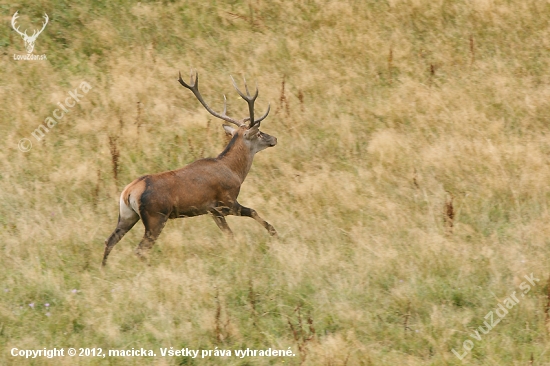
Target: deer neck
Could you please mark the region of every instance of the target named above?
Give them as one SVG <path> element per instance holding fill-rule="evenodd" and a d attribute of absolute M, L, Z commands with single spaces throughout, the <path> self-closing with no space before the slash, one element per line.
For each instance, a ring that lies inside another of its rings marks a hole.
<path fill-rule="evenodd" d="M 245 144 L 242 137 L 235 134 L 223 152 L 218 157 L 218 159 L 231 169 L 233 172 L 239 176 L 242 182 L 244 181 L 252 165 L 254 154 Z"/>

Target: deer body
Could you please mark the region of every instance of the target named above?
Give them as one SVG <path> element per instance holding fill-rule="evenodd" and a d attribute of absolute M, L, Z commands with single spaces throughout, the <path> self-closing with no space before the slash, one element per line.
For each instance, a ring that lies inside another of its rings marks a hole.
<path fill-rule="evenodd" d="M 221 154 L 216 158 L 200 159 L 180 169 L 140 177 L 125 187 L 120 197 L 119 217 L 117 227 L 105 243 L 105 250 L 102 264 L 104 265 L 111 250 L 130 229 L 141 219 L 145 227 L 145 234 L 136 251 L 137 255 L 143 258 L 146 251 L 151 248 L 161 232 L 168 219 L 197 216 L 207 214 L 211 214 L 218 227 L 227 234 L 233 235 L 225 219 L 226 215 L 247 216 L 253 218 L 265 227 L 271 235 L 277 235 L 275 229 L 258 215 L 255 210 L 240 205 L 237 200 L 241 185 L 244 181 L 251 167 L 254 156 L 257 152 L 276 145 L 277 138 L 259 131 L 260 121 L 266 117 L 269 111 L 258 120 L 254 121 L 253 110 L 253 103 L 258 93 L 253 97 L 245 96 L 237 90 L 248 103 L 251 109 L 250 125 L 244 125 L 244 121 L 236 121 L 225 115 L 213 114 L 229 122 L 237 124 L 238 128 L 224 125 L 225 132 L 233 137 Z M 212 113 L 198 92 L 198 74 L 194 83 L 190 86 L 182 81 L 180 75 L 180 83 L 194 92 L 201 103 Z"/>

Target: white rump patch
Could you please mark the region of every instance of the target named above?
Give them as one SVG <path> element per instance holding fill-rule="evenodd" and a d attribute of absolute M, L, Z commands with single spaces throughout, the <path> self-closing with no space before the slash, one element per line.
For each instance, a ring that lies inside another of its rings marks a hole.
<path fill-rule="evenodd" d="M 137 203 L 135 199 L 131 196 L 130 195 L 129 200 L 130 206 L 126 205 L 122 196 L 121 194 L 120 201 L 120 216 L 123 221 L 135 221 L 137 216 L 138 218 L 139 216 L 139 208 Z"/>

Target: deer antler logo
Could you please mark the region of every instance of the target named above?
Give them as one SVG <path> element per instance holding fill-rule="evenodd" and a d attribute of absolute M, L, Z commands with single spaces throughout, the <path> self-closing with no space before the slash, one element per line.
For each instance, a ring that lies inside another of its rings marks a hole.
<path fill-rule="evenodd" d="M 35 45 L 35 42 L 37 38 L 45 28 L 47 24 L 49 19 L 47 14 L 45 13 L 44 17 L 45 21 L 43 24 L 42 29 L 39 31 L 34 30 L 32 35 L 30 36 L 27 35 L 26 30 L 22 33 L 16 25 L 16 21 L 18 17 L 18 11 L 12 16 L 12 21 L 11 23 L 13 28 L 23 39 L 25 43 L 25 47 L 28 54 L 32 53 Z"/>

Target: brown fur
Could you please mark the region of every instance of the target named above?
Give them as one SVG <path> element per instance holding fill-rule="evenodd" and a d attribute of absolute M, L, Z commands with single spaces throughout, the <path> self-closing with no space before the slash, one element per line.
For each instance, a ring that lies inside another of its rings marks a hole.
<path fill-rule="evenodd" d="M 145 227 L 145 234 L 136 251 L 140 258 L 151 247 L 160 234 L 167 220 L 182 217 L 191 217 L 210 213 L 219 227 L 228 234 L 232 234 L 224 218 L 228 215 L 249 216 L 262 224 L 271 235 L 276 235 L 275 229 L 258 215 L 254 210 L 240 205 L 237 200 L 241 185 L 249 172 L 255 152 L 276 144 L 276 138 L 245 126 L 241 126 L 233 131 L 233 138 L 224 151 L 216 158 L 201 159 L 179 169 L 140 177 L 126 186 L 121 195 L 118 226 L 105 242 L 104 265 L 111 250 L 122 237 L 141 219 Z"/>

